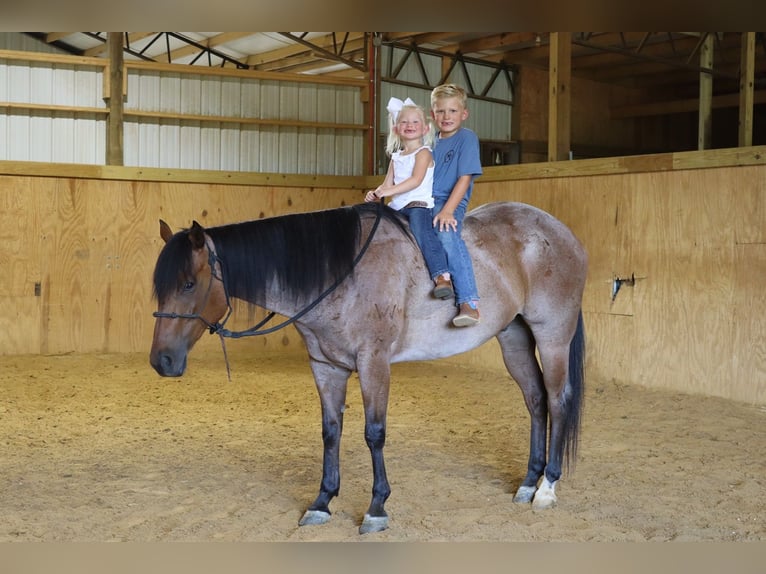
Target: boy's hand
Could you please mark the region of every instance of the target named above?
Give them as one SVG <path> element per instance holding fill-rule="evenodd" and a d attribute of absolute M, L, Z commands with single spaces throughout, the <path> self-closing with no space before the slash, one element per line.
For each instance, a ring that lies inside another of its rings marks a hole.
<path fill-rule="evenodd" d="M 455 213 L 442 210 L 434 217 L 433 222 L 433 226 L 438 228 L 439 231 L 457 231 L 457 222 L 453 214 Z"/>

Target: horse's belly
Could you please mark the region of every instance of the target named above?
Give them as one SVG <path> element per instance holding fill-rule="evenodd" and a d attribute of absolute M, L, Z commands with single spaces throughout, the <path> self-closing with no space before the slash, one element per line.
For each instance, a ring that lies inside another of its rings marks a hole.
<path fill-rule="evenodd" d="M 491 338 L 493 334 L 488 334 L 478 327 L 471 327 L 469 332 L 469 328 L 454 328 L 443 331 L 435 331 L 426 338 L 416 342 L 412 341 L 397 348 L 392 352 L 390 362 L 394 363 L 410 361 L 419 361 L 441 359 L 469 351 L 476 348 Z"/>

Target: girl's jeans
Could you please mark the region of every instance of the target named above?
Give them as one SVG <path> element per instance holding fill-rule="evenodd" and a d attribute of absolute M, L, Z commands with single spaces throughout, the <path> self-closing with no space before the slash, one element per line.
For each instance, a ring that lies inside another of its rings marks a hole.
<path fill-rule="evenodd" d="M 435 229 L 432 224 L 433 217 L 430 209 L 426 207 L 415 207 L 409 208 L 405 207 L 399 211 L 408 219 L 411 231 L 422 253 L 431 278 L 434 279 L 440 275 L 449 271 L 447 257 L 439 240 Z"/>

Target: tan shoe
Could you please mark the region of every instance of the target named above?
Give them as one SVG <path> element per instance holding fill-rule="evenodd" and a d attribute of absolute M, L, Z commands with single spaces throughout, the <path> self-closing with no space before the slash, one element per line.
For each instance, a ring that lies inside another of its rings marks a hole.
<path fill-rule="evenodd" d="M 454 292 L 451 281 L 452 280 L 444 278 L 445 277 L 441 275 L 436 278 L 435 282 L 435 286 L 432 292 L 433 297 L 440 299 L 445 299 L 449 298 L 454 297 Z"/>
<path fill-rule="evenodd" d="M 478 308 L 472 308 L 469 303 L 461 303 L 459 307 L 459 312 L 457 316 L 453 318 L 452 322 L 455 327 L 463 327 L 472 326 L 478 324 L 480 319 Z"/>

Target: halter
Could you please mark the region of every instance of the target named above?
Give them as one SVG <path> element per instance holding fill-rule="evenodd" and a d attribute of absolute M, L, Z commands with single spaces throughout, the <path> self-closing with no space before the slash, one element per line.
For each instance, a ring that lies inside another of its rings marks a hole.
<path fill-rule="evenodd" d="M 183 319 L 197 319 L 204 323 L 211 334 L 217 334 L 220 338 L 226 364 L 228 378 L 231 382 L 231 377 L 225 342 L 225 337 L 232 338 L 240 338 L 249 336 L 266 335 L 281 329 L 293 323 L 310 311 L 339 286 L 353 271 L 367 250 L 375 234 L 382 216 L 383 205 L 381 201 L 378 206 L 374 223 L 364 244 L 352 263 L 351 269 L 344 275 L 335 281 L 312 302 L 296 314 L 277 325 L 264 329 L 260 329 L 275 316 L 276 312 L 270 311 L 264 319 L 254 326 L 242 331 L 232 331 L 224 327 L 233 312 L 227 283 L 225 279 L 224 262 L 217 254 L 212 240 L 206 235 L 205 243 L 208 250 L 208 264 L 211 270 L 211 274 L 202 308 L 203 312 L 208 301 L 214 280 L 220 280 L 223 286 L 227 311 L 222 321 L 213 323 L 206 319 L 199 313 L 154 312 L 153 317 L 158 318 Z M 218 263 L 221 274 L 216 274 L 215 264 Z"/>

